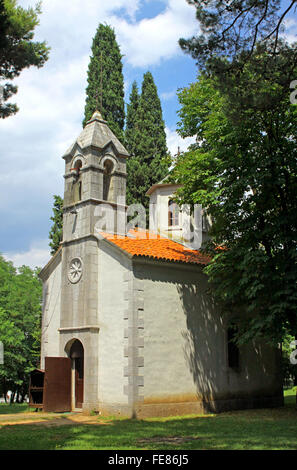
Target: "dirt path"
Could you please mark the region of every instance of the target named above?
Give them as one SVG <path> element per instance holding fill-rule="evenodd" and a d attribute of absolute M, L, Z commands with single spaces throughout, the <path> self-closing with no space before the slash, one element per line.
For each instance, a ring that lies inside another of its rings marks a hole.
<path fill-rule="evenodd" d="M 27 424 L 42 425 L 47 427 L 52 426 L 70 425 L 77 424 L 107 424 L 98 421 L 98 416 L 91 416 L 80 413 L 53 413 L 31 412 L 26 413 L 10 414 L 0 415 L 0 426 Z"/>

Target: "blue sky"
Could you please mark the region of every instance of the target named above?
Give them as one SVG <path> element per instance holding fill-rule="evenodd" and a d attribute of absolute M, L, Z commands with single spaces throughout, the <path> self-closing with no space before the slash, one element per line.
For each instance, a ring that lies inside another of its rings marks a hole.
<path fill-rule="evenodd" d="M 47 41 L 51 48 L 50 59 L 42 69 L 32 68 L 25 70 L 15 82 L 20 87 L 15 99 L 21 110 L 17 114 L 0 122 L 1 161 L 0 182 L 0 251 L 17 266 L 25 264 L 35 267 L 44 265 L 49 260 L 48 238 L 54 193 L 63 195 L 63 184 L 64 162 L 60 157 L 80 133 L 84 110 L 87 73 L 92 41 L 99 23 L 106 23 L 114 27 L 123 57 L 126 101 L 128 100 L 132 83 L 136 79 L 140 89 L 143 75 L 147 70 L 151 71 L 157 85 L 162 104 L 167 136 L 167 145 L 172 153 L 176 153 L 178 147 L 186 149 L 191 140 L 183 141 L 176 133 L 178 103 L 176 89 L 185 87 L 195 80 L 197 72 L 194 60 L 182 52 L 178 45 L 178 39 L 198 34 L 198 23 L 195 18 L 195 8 L 183 0 L 83 0 L 43 0 L 40 22 L 34 38 Z M 296 39 L 296 19 L 289 19 L 287 26 L 288 40 Z M 25 7 L 34 4 L 35 0 L 19 0 L 19 4 Z"/>
<path fill-rule="evenodd" d="M 176 135 L 176 128 L 178 103 L 176 91 L 194 81 L 197 73 L 194 61 L 180 50 L 177 42 L 180 37 L 187 37 L 197 33 L 198 24 L 195 18 L 195 9 L 183 0 L 80 0 L 43 0 L 40 22 L 34 38 L 47 41 L 51 48 L 50 58 L 42 69 L 31 68 L 24 71 L 15 82 L 20 87 L 15 99 L 21 110 L 16 115 L 0 122 L 1 162 L 0 183 L 0 213 L 1 217 L 0 238 L 0 251 L 17 266 L 24 264 L 32 266 L 45 264 L 49 260 L 48 235 L 51 224 L 50 220 L 54 194 L 63 195 L 63 184 L 64 162 L 60 157 L 80 132 L 84 111 L 87 70 L 93 37 L 99 23 L 107 23 L 114 27 L 123 57 L 126 101 L 128 101 L 133 80 L 137 81 L 140 89 L 144 72 L 150 70 L 154 77 L 162 104 L 167 136 L 167 144 L 172 153 L 176 153 L 178 146 L 186 148 L 190 140 L 183 141 Z M 36 2 L 26 0 L 18 0 L 20 5 L 26 7 Z"/>

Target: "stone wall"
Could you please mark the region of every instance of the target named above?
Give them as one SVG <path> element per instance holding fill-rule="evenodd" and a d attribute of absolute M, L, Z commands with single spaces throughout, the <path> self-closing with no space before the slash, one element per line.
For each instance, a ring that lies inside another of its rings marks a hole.
<path fill-rule="evenodd" d="M 176 414 L 188 412 L 219 411 L 226 409 L 260 406 L 282 405 L 282 393 L 280 373 L 280 352 L 264 344 L 254 343 L 240 348 L 240 365 L 238 371 L 228 367 L 227 346 L 227 333 L 226 322 L 207 290 L 207 280 L 200 267 L 180 265 L 171 263 L 137 262 L 134 266 L 135 280 L 141 283 L 143 302 L 143 376 L 142 397 L 136 408 L 136 415 L 142 416 Z"/>
<path fill-rule="evenodd" d="M 43 283 L 43 305 L 42 322 L 41 345 L 41 368 L 44 369 L 44 358 L 47 356 L 59 356 L 59 336 L 58 329 L 60 326 L 60 314 L 61 292 L 61 249 L 52 259 L 44 269 L 42 277 Z"/>
<path fill-rule="evenodd" d="M 99 408 L 102 413 L 121 413 L 125 415 L 130 415 L 130 407 L 127 394 L 128 378 L 125 373 L 128 365 L 128 359 L 125 353 L 128 343 L 126 338 L 127 316 L 128 301 L 127 296 L 127 284 L 126 279 L 131 271 L 131 263 L 128 257 L 123 254 L 104 241 L 100 244 L 99 255 L 98 284 L 99 294 L 98 300 L 100 329 L 99 340 L 99 377 L 98 386 Z"/>

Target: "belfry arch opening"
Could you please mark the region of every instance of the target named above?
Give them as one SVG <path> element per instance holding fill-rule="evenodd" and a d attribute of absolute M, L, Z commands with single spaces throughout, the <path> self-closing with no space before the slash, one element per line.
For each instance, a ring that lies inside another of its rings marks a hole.
<path fill-rule="evenodd" d="M 82 162 L 79 158 L 74 164 L 72 171 L 74 172 L 73 191 L 73 202 L 75 203 L 81 201 L 82 197 L 82 187 L 81 174 Z"/>
<path fill-rule="evenodd" d="M 112 199 L 111 190 L 111 181 L 112 175 L 114 168 L 114 164 L 110 159 L 106 159 L 103 165 L 104 170 L 103 173 L 103 200 L 107 201 Z"/>
<path fill-rule="evenodd" d="M 67 345 L 65 349 L 68 355 L 71 360 L 71 406 L 72 410 L 78 409 L 82 408 L 84 391 L 84 349 L 82 343 L 77 339 L 72 339 Z"/>
<path fill-rule="evenodd" d="M 82 162 L 79 158 L 75 163 L 74 167 L 76 170 L 78 176 L 79 176 L 81 168 L 82 168 Z"/>

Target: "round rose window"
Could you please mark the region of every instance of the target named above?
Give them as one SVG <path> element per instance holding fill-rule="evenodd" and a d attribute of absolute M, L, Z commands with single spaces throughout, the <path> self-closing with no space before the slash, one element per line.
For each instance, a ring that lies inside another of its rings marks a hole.
<path fill-rule="evenodd" d="M 83 270 L 81 258 L 74 258 L 70 263 L 70 265 L 68 273 L 68 277 L 71 283 L 76 283 L 81 279 Z"/>

